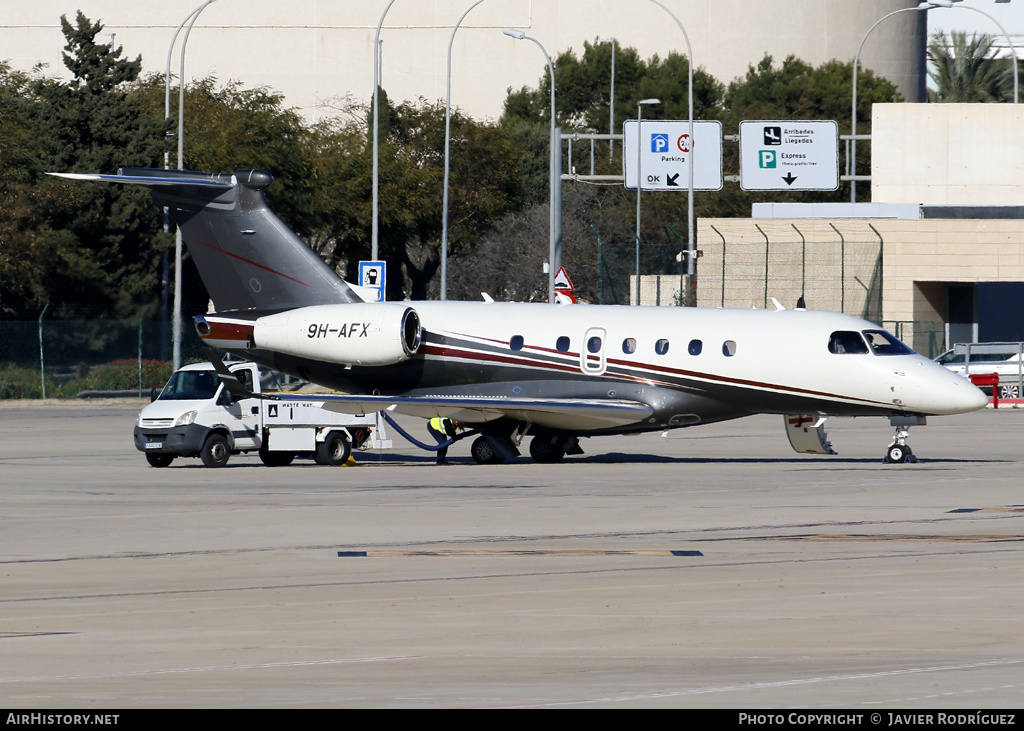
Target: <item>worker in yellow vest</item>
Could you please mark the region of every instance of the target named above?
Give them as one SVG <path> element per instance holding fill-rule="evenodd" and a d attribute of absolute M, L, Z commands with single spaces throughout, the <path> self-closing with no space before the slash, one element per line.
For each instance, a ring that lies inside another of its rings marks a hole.
<path fill-rule="evenodd" d="M 440 444 L 456 436 L 457 430 L 460 426 L 459 422 L 453 420 L 447 417 L 436 417 L 429 420 L 428 425 L 428 431 L 435 439 Z M 436 464 L 441 465 L 446 464 L 446 459 L 448 447 L 443 447 L 437 451 L 437 457 Z"/>

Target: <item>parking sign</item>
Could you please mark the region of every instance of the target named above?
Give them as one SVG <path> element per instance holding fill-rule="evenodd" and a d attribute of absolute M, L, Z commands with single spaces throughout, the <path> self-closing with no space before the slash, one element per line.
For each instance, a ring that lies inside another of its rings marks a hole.
<path fill-rule="evenodd" d="M 636 190 L 638 166 L 643 179 L 643 190 L 676 191 L 688 191 L 689 166 L 693 159 L 694 190 L 720 190 L 723 185 L 722 162 L 722 124 L 716 121 L 694 121 L 693 126 L 694 140 L 690 140 L 690 125 L 688 121 L 670 120 L 653 120 L 649 121 L 627 120 L 623 126 L 623 157 L 625 188 Z M 643 137 L 638 137 L 638 127 Z"/>

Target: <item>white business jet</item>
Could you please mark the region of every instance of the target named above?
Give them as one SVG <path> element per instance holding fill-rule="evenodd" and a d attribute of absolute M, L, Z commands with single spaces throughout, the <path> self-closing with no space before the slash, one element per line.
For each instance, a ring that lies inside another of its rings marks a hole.
<path fill-rule="evenodd" d="M 915 459 L 906 441 L 908 428 L 929 416 L 969 412 L 986 406 L 987 397 L 971 383 L 917 353 L 879 326 L 852 316 L 823 311 L 680 308 L 481 302 L 366 302 L 271 212 L 262 193 L 274 178 L 262 170 L 240 170 L 231 175 L 127 168 L 114 175 L 62 175 L 67 178 L 150 187 L 156 204 L 170 208 L 218 312 L 195 317 L 198 334 L 207 344 L 345 393 L 332 397 L 329 408 L 353 414 L 388 410 L 422 417 L 449 416 L 481 431 L 470 451 L 479 463 L 498 462 L 516 454 L 523 437 L 531 436 L 529 452 L 539 462 L 553 462 L 579 451 L 579 437 L 669 430 L 766 413 L 782 415 L 793 448 L 801 452 L 834 454 L 822 425 L 827 416 L 886 416 L 897 429 L 884 460 L 899 463 Z"/>

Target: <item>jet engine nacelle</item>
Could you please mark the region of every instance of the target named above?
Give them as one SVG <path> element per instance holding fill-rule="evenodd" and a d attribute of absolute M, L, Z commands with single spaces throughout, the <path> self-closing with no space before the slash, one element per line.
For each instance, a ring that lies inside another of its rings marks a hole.
<path fill-rule="evenodd" d="M 254 345 L 258 348 L 345 365 L 374 366 L 390 365 L 406 360 L 419 349 L 421 338 L 421 327 L 418 314 L 410 307 L 396 303 L 354 303 L 310 306 L 258 318 L 254 324 L 252 338 Z"/>

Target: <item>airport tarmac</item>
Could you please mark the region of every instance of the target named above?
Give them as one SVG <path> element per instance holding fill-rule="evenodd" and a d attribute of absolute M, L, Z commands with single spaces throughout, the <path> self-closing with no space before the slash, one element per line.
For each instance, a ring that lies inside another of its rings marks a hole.
<path fill-rule="evenodd" d="M 1024 497 L 1022 487 L 1024 409 L 935 418 L 909 435 L 919 464 L 881 464 L 893 430 L 883 419 L 831 419 L 826 425 L 839 457 L 798 456 L 789 449 L 780 416 L 753 418 L 659 435 L 581 440 L 586 454 L 549 466 L 522 459 L 496 467 L 474 465 L 465 442 L 452 447 L 446 468 L 394 435 L 395 450 L 357 454 L 357 467 L 326 468 L 305 461 L 283 468 L 265 468 L 255 456 L 238 456 L 222 469 L 204 469 L 198 460 L 177 460 L 169 469 L 150 468 L 130 440 L 138 403 L 0 403 L 0 708 L 307 707 L 682 707 L 855 709 L 1019 707 L 1024 694 Z M 426 440 L 424 421 L 403 422 Z"/>

